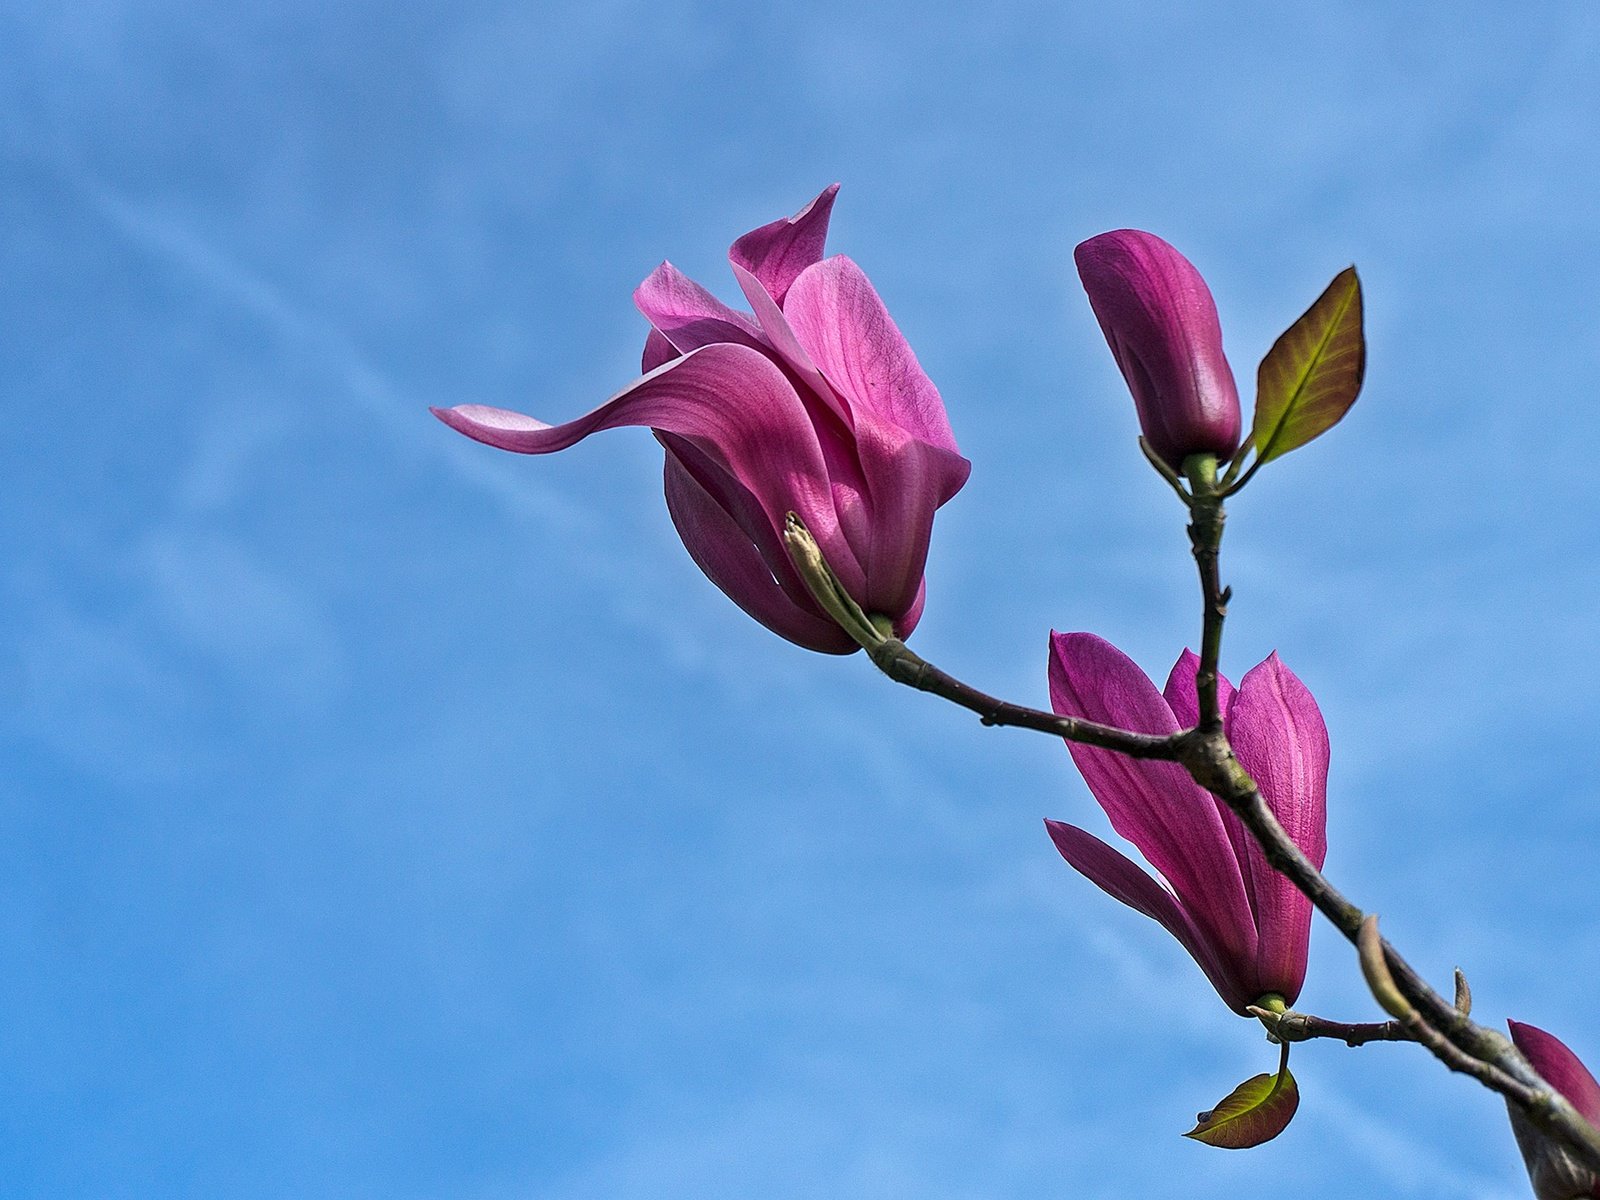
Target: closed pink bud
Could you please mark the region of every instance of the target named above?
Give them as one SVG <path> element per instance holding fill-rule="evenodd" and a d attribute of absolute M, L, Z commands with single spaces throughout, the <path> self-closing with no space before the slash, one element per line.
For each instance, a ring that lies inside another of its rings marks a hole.
<path fill-rule="evenodd" d="M 1160 237 L 1136 230 L 1117 230 L 1093 237 L 1075 248 L 1075 261 L 1090 302 L 1135 402 L 1142 431 L 1153 452 L 1176 470 L 1190 454 L 1208 453 L 1227 460 L 1239 446 L 1242 420 L 1236 384 L 1225 356 L 1215 303 L 1202 277 L 1190 262 Z"/>

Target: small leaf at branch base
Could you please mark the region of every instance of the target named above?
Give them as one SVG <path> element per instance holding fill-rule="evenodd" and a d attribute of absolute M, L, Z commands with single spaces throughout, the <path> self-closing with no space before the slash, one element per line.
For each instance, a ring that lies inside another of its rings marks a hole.
<path fill-rule="evenodd" d="M 1305 314 L 1278 339 L 1259 366 L 1257 398 L 1251 434 L 1262 464 L 1306 444 L 1336 424 L 1355 402 L 1363 382 L 1366 356 L 1361 286 L 1353 266 L 1340 273 Z"/>
<path fill-rule="evenodd" d="M 1272 1139 L 1284 1130 L 1297 1110 L 1299 1099 L 1297 1086 L 1286 1066 L 1280 1074 L 1268 1073 L 1255 1076 L 1240 1085 L 1209 1112 L 1200 1114 L 1196 1127 L 1183 1135 L 1219 1148 L 1238 1149 L 1254 1147 Z"/>

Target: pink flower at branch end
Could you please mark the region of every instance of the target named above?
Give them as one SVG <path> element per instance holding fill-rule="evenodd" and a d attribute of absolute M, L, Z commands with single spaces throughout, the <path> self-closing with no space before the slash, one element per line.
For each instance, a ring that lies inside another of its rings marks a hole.
<path fill-rule="evenodd" d="M 1508 1104 L 1512 1129 L 1538 1200 L 1575 1200 L 1581 1196 L 1600 1200 L 1600 1177 L 1530 1124 L 1518 1109 Z M 1600 1127 L 1600 1084 L 1579 1059 L 1563 1042 L 1541 1029 L 1515 1021 L 1507 1021 L 1513 1042 L 1535 1070 L 1589 1122 Z"/>
<path fill-rule="evenodd" d="M 858 646 L 814 601 L 788 556 L 782 536 L 787 513 L 800 516 L 843 586 L 867 613 L 889 617 L 899 637 L 909 635 L 923 611 L 925 566 L 934 512 L 962 487 L 971 467 L 957 449 L 940 397 L 861 269 L 846 256 L 822 257 L 836 184 L 791 218 L 777 220 L 737 239 L 729 253 L 733 271 L 754 314 L 731 309 L 665 262 L 635 290 L 635 303 L 652 325 L 643 354 L 643 376 L 588 415 L 555 427 L 515 412 L 474 405 L 432 410 L 444 423 L 481 442 L 517 453 L 542 454 L 565 449 L 596 431 L 621 426 L 649 426 L 665 449 L 665 494 L 674 526 L 700 569 L 747 613 L 786 639 L 813 650 L 847 654 Z"/>
<path fill-rule="evenodd" d="M 1136 846 L 1162 878 L 1154 878 L 1127 857 L 1082 829 L 1052 820 L 1045 824 L 1066 861 L 1110 895 L 1159 922 L 1184 945 L 1229 1007 L 1240 1014 L 1272 993 L 1291 1004 L 1299 994 L 1306 972 L 1311 908 L 1308 900 L 1268 863 L 1256 840 L 1231 810 L 1192 780 L 1179 764 L 1134 759 L 1108 750 L 1068 743 L 1075 763 L 1115 831 Z M 1234 752 L 1291 838 L 1320 869 L 1326 855 L 1325 804 L 1329 748 L 1325 724 L 1313 696 L 1274 654 L 1245 674 L 1237 690 L 1219 677 L 1217 698 Z M 1093 634 L 1052 634 L 1049 682 L 1055 712 L 1150 734 L 1170 735 L 1197 722 L 1196 656 L 1187 650 L 1173 668 L 1163 694 L 1123 652 Z"/>
<path fill-rule="evenodd" d="M 1209 453 L 1227 460 L 1239 446 L 1242 419 L 1235 379 L 1223 351 L 1220 325 L 1213 297 L 1200 274 L 1186 258 L 1164 240 L 1149 233 L 1124 229 L 1101 234 L 1078 245 L 1073 256 L 1094 312 L 1135 401 L 1142 432 L 1154 453 L 1176 470 L 1190 454 Z"/>

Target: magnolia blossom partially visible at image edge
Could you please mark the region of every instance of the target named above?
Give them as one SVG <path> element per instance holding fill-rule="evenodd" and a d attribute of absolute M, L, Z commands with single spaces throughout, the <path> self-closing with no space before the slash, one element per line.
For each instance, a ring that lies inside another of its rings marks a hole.
<path fill-rule="evenodd" d="M 1507 1104 L 1511 1125 L 1538 1200 L 1600 1200 L 1600 1177 L 1582 1164 L 1564 1147 L 1555 1144 L 1527 1121 L 1515 1106 Z M 1515 1021 L 1507 1021 L 1513 1042 L 1534 1069 L 1590 1123 L 1600 1127 L 1600 1085 L 1582 1062 L 1562 1041 L 1538 1027 Z"/>

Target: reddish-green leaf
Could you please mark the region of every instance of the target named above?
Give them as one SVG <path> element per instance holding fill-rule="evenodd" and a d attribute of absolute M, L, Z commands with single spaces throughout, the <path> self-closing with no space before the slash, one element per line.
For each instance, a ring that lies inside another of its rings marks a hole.
<path fill-rule="evenodd" d="M 1184 1136 L 1221 1148 L 1240 1149 L 1259 1145 L 1274 1138 L 1286 1128 L 1298 1107 L 1299 1097 L 1296 1083 L 1285 1065 L 1281 1072 L 1257 1075 L 1241 1084 L 1209 1112 L 1199 1114 L 1196 1127 Z"/>
<path fill-rule="evenodd" d="M 1356 400 L 1363 381 L 1366 359 L 1360 282 L 1353 267 L 1340 273 L 1311 307 L 1275 343 L 1258 368 L 1258 391 L 1251 435 L 1258 452 L 1258 462 L 1265 463 L 1309 442 L 1337 423 Z"/>

